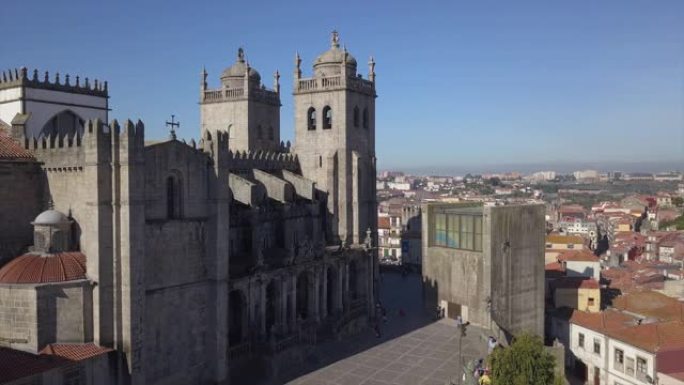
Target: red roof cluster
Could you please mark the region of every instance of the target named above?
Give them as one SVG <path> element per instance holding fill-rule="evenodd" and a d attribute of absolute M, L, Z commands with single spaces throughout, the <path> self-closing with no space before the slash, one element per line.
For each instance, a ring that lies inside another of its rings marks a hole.
<path fill-rule="evenodd" d="M 63 253 L 48 254 L 44 255 L 38 254 L 25 254 L 10 261 L 0 269 L 0 283 L 11 283 L 16 284 L 60 282 L 82 279 L 86 279 L 86 256 L 79 252 L 61 252 Z"/>
<path fill-rule="evenodd" d="M 4 129 L 0 126 L 0 160 L 36 160 L 32 153 L 25 149 L 18 143 L 8 135 Z"/>
<path fill-rule="evenodd" d="M 91 343 L 84 344 L 55 344 L 49 345 L 45 348 L 37 355 L 25 352 L 7 348 L 0 348 L 0 383 L 5 383 L 47 371 L 56 368 L 72 365 L 77 362 L 95 357 L 112 351 L 112 349 L 97 346 Z"/>

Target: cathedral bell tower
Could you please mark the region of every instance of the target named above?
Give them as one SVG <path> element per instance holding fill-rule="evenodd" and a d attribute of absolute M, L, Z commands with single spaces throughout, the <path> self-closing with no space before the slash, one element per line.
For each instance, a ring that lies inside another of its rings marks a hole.
<path fill-rule="evenodd" d="M 312 78 L 302 78 L 301 58 L 296 54 L 294 81 L 295 135 L 295 152 L 299 158 L 303 176 L 316 182 L 317 188 L 327 193 L 328 227 L 329 239 L 347 244 L 362 244 L 366 236 L 366 231 L 370 228 L 373 234 L 377 234 L 375 177 L 376 173 L 375 142 L 375 61 L 370 58 L 368 80 L 357 74 L 357 61 L 345 48 L 340 48 L 339 35 L 335 30 L 331 37 L 331 47 L 314 61 Z"/>
<path fill-rule="evenodd" d="M 219 131 L 228 131 L 230 139 L 229 144 L 231 151 L 253 152 L 258 151 L 278 151 L 280 147 L 280 95 L 279 72 L 274 73 L 274 89 L 268 89 L 262 84 L 259 72 L 252 68 L 246 59 L 244 50 L 240 47 L 234 64 L 224 70 L 220 77 L 221 83 L 219 88 L 213 89 L 208 88 L 206 69 L 202 71 L 200 85 L 200 103 L 202 138 L 207 132 L 214 138 Z"/>

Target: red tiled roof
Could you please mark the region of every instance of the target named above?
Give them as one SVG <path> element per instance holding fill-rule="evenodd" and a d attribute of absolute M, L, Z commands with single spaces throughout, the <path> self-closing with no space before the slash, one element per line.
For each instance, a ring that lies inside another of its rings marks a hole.
<path fill-rule="evenodd" d="M 684 304 L 676 299 L 655 291 L 649 290 L 643 290 L 641 291 L 635 291 L 624 294 L 614 299 L 612 304 L 614 308 L 648 317 L 656 318 L 662 321 L 677 320 L 684 320 Z"/>
<path fill-rule="evenodd" d="M 684 322 L 680 321 L 672 321 L 668 322 L 648 323 L 625 328 L 610 329 L 606 330 L 606 334 L 613 338 L 653 353 L 663 351 L 679 350 L 684 351 Z"/>
<path fill-rule="evenodd" d="M 0 283 L 36 283 L 59 282 L 82 279 L 86 279 L 86 256 L 79 252 L 61 252 L 63 253 L 49 254 L 45 256 L 38 254 L 25 254 L 10 261 L 0 269 Z"/>
<path fill-rule="evenodd" d="M 607 310 L 597 313 L 593 313 L 575 310 L 570 319 L 571 323 L 599 332 L 604 332 L 609 329 L 623 328 L 636 323 L 635 318 L 620 312 L 612 310 Z"/>
<path fill-rule="evenodd" d="M 79 361 L 91 358 L 112 351 L 112 349 L 98 346 L 92 343 L 80 344 L 62 344 L 54 343 L 48 345 L 40 351 L 40 354 L 45 354 L 63 358 L 73 361 Z"/>
<path fill-rule="evenodd" d="M 587 250 L 573 250 L 571 251 L 565 251 L 560 253 L 557 258 L 561 262 L 565 261 L 592 262 L 599 262 L 599 259 L 591 251 Z"/>
<path fill-rule="evenodd" d="M 390 229 L 390 218 L 388 217 L 378 217 L 378 228 L 381 229 Z"/>
<path fill-rule="evenodd" d="M 55 344 L 49 345 L 38 354 L 34 354 L 7 348 L 0 347 L 0 383 L 5 383 L 44 372 L 55 368 L 72 365 L 77 362 L 110 352 L 112 349 L 100 347 L 90 343 L 84 344 Z"/>
<path fill-rule="evenodd" d="M 25 149 L 18 143 L 8 135 L 2 127 L 0 127 L 0 160 L 35 160 L 34 156 L 29 151 Z"/>

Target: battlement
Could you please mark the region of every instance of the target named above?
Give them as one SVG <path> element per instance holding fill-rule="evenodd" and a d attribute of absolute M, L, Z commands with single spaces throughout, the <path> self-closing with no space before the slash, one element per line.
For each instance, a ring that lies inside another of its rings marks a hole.
<path fill-rule="evenodd" d="M 286 170 L 294 172 L 299 172 L 299 160 L 295 154 L 284 152 L 278 152 L 262 151 L 246 152 L 236 151 L 235 153 L 229 151 L 228 156 L 230 163 L 230 168 L 237 170 L 257 169 L 264 170 Z"/>
<path fill-rule="evenodd" d="M 373 96 L 375 96 L 375 83 L 369 80 L 364 79 L 360 77 L 337 75 L 337 76 L 305 78 L 296 80 L 294 94 L 323 91 L 338 90 L 342 90 L 346 89 Z"/>
<path fill-rule="evenodd" d="M 80 76 L 76 76 L 73 80 L 70 75 L 66 74 L 63 81 L 60 78 L 60 73 L 55 73 L 52 81 L 50 81 L 50 73 L 47 71 L 39 75 L 38 69 L 34 69 L 30 77 L 28 71 L 25 67 L 18 69 L 12 69 L 8 71 L 4 71 L 0 73 L 0 90 L 5 89 L 19 87 L 23 87 L 73 93 L 108 98 L 108 84 L 106 81 L 102 82 L 96 79 L 91 82 L 87 76 L 82 82 Z"/>
<path fill-rule="evenodd" d="M 85 162 L 87 148 L 95 148 L 107 154 L 111 153 L 113 139 L 117 142 L 126 142 L 139 144 L 141 149 L 144 141 L 144 124 L 140 121 L 133 123 L 130 119 L 125 122 L 122 130 L 118 121 L 114 119 L 111 123 L 106 124 L 97 119 L 86 121 L 83 134 L 77 133 L 71 136 L 51 135 L 46 135 L 35 138 L 24 138 L 24 148 L 32 152 L 38 160 L 44 164 L 44 169 L 51 171 L 55 170 L 64 171 L 82 170 Z"/>

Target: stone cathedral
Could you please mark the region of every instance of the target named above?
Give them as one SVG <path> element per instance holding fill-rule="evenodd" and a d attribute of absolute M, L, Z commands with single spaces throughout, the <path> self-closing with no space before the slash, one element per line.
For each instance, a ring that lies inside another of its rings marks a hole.
<path fill-rule="evenodd" d="M 241 48 L 235 61 L 215 79 L 203 71 L 200 78 L 200 140 L 179 141 L 173 130 L 168 140 L 149 141 L 142 122 L 109 120 L 108 83 L 72 76 L 19 69 L 0 73 L 0 384 L 227 384 L 237 376 L 249 376 L 255 360 L 266 361 L 265 372 L 293 363 L 299 352 L 323 339 L 343 336 L 363 329 L 374 315 L 377 270 L 376 253 L 375 63 L 371 57 L 366 79 L 357 70 L 357 60 L 340 44 L 338 34 L 333 32 L 329 49 L 315 59 L 311 76 L 304 76 L 299 55 L 295 58 L 294 83 L 295 143 L 280 141 L 280 74 L 275 72 L 273 89 L 266 88 L 258 71 L 250 66 Z"/>

